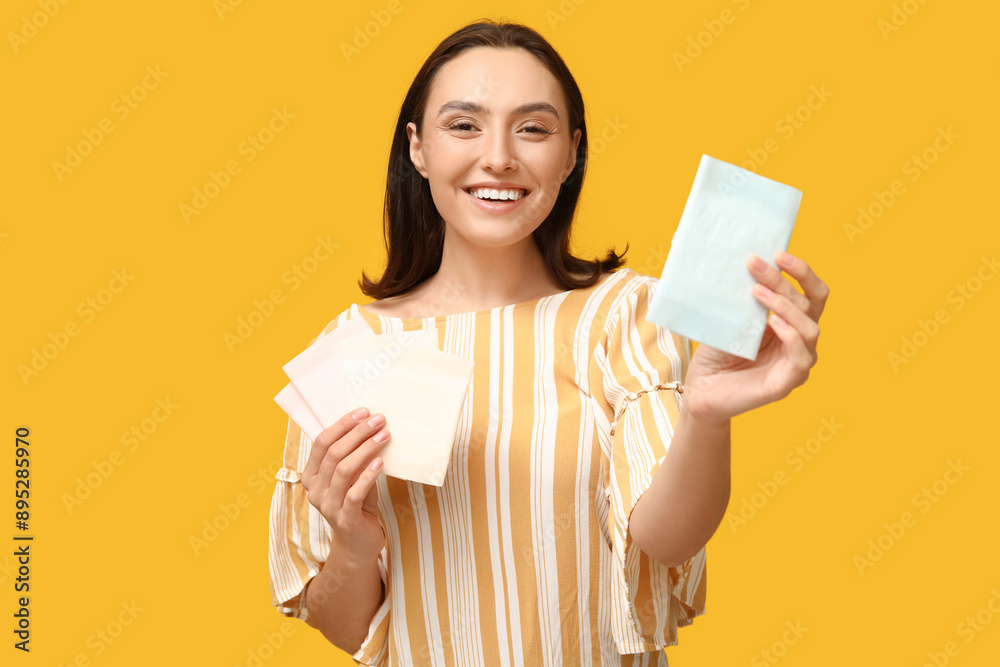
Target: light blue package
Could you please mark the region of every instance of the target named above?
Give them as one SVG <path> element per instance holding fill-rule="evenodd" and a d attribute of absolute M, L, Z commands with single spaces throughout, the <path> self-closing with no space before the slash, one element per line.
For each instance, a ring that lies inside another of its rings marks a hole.
<path fill-rule="evenodd" d="M 773 266 L 776 251 L 787 251 L 802 195 L 800 190 L 703 154 L 657 288 L 652 300 L 647 320 L 685 337 L 750 360 L 755 360 L 765 328 L 768 310 L 753 297 L 752 290 L 755 280 L 747 267 L 748 258 L 755 254 Z"/>

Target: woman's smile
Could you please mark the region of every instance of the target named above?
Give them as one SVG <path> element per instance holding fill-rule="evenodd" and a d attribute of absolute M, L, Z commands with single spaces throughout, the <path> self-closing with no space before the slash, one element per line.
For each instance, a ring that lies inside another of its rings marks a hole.
<path fill-rule="evenodd" d="M 472 186 L 463 190 L 475 206 L 481 210 L 497 214 L 504 214 L 518 209 L 522 204 L 525 198 L 530 195 L 530 190 L 504 183 L 490 184 Z"/>

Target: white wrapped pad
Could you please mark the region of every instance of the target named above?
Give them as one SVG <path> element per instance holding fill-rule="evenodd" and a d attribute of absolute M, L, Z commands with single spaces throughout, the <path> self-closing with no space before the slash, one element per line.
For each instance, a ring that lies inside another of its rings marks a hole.
<path fill-rule="evenodd" d="M 674 235 L 658 288 L 652 300 L 648 320 L 682 336 L 750 360 L 755 360 L 765 328 L 768 310 L 751 293 L 755 280 L 747 267 L 749 256 L 756 255 L 773 266 L 776 252 L 787 250 L 802 194 L 799 190 L 703 154 L 677 230 Z"/>

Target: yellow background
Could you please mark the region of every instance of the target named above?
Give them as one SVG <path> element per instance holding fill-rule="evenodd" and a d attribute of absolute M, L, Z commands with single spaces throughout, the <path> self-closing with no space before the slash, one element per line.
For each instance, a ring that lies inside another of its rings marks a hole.
<path fill-rule="evenodd" d="M 210 0 L 162 3 L 68 2 L 48 19 L 44 1 L 9 0 L 2 10 L 3 157 L 0 262 L 3 284 L 3 479 L 0 483 L 0 608 L 3 664 L 249 665 L 284 619 L 268 604 L 266 517 L 287 419 L 271 398 L 287 382 L 281 369 L 336 314 L 362 297 L 355 284 L 363 268 L 377 275 L 381 266 L 381 208 L 390 136 L 406 89 L 425 57 L 443 37 L 475 18 L 506 16 L 537 28 L 564 57 L 584 92 L 592 141 L 613 121 L 622 129 L 593 149 L 574 240 L 587 255 L 630 243 L 629 266 L 658 277 L 702 152 L 741 165 L 770 138 L 778 148 L 757 171 L 805 192 L 790 250 L 808 261 L 831 288 L 816 365 L 807 383 L 785 399 L 734 420 L 733 493 L 728 515 L 709 545 L 708 608 L 668 651 L 671 665 L 924 665 L 929 652 L 955 666 L 991 665 L 1000 653 L 1000 620 L 986 607 L 1000 583 L 996 549 L 997 356 L 994 350 L 1000 279 L 973 281 L 1000 247 L 996 206 L 998 138 L 996 4 L 971 2 L 750 0 L 679 3 L 582 1 L 492 2 L 408 0 L 349 62 L 341 51 L 389 2 L 242 2 L 222 11 Z M 13 649 L 14 434 L 18 425 L 31 428 L 31 653 Z M 297 620 L 263 665 L 350 664 L 349 659 Z M 233 159 L 241 169 L 202 212 L 185 222 L 179 208 Z M 277 289 L 283 300 L 245 342 L 228 347 L 224 337 Z M 268 124 L 276 107 L 295 116 L 251 162 L 239 146 Z M 52 166 L 104 121 L 114 127 L 74 169 L 59 176 Z M 80 328 L 27 383 L 17 370 L 74 322 Z M 897 179 L 905 190 L 858 236 L 848 227 Z M 247 506 L 197 553 L 189 541 L 238 500 Z M 287 277 L 327 237 L 338 248 L 299 284 Z M 66 498 L 89 473 L 112 469 L 86 500 L 67 508 Z M 142 610 L 110 645 L 98 638 L 133 603 Z M 936 160 L 915 182 L 905 165 L 926 150 Z M 811 440 L 820 450 L 797 470 L 788 455 Z M 890 548 L 861 572 L 856 561 L 880 540 Z M 151 434 L 131 451 L 120 438 L 145 424 Z M 903 364 L 890 362 L 905 338 L 920 345 Z M 732 524 L 744 501 L 760 505 L 745 525 Z M 676 65 L 690 40 L 705 44 L 689 64 Z M 948 128 L 958 137 L 936 156 L 934 138 Z M 915 517 L 897 538 L 886 532 L 906 511 Z M 160 423 L 153 420 L 158 399 L 178 406 Z M 804 120 L 791 136 L 779 122 L 797 111 Z M 120 98 L 137 87 L 138 102 L 125 118 Z M 958 306 L 957 284 L 979 290 Z M 969 469 L 945 482 L 950 460 Z M 832 95 L 807 107 L 813 86 Z M 799 638 L 785 633 L 788 622 L 809 629 Z M 106 300 L 100 312 L 87 310 L 87 298 Z M 755 497 L 777 475 L 788 482 Z M 990 619 L 973 633 L 964 618 Z M 914 501 L 926 486 L 936 501 Z"/>

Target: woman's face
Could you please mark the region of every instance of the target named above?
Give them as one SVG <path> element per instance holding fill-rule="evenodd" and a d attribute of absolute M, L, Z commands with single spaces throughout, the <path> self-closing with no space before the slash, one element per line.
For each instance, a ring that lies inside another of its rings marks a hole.
<path fill-rule="evenodd" d="M 524 50 L 479 47 L 467 50 L 443 66 L 435 78 L 424 113 L 422 134 L 418 139 L 414 122 L 407 124 L 411 158 L 415 167 L 429 182 L 433 200 L 446 225 L 448 235 L 456 234 L 472 244 L 491 247 L 509 246 L 524 240 L 542 223 L 554 205 L 562 182 L 573 172 L 581 131 L 569 132 L 567 107 L 558 80 L 533 56 Z M 497 196 L 478 189 L 515 190 L 513 201 L 509 192 L 500 195 L 501 199 L 492 202 L 476 196 Z"/>

